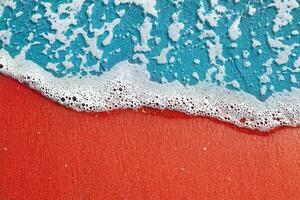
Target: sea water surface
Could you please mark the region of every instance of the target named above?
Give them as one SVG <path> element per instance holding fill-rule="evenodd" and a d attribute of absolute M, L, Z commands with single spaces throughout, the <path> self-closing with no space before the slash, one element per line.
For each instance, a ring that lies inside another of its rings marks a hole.
<path fill-rule="evenodd" d="M 77 110 L 104 111 L 120 108 L 134 108 L 145 106 L 182 111 L 188 114 L 212 116 L 244 127 L 268 130 L 280 125 L 288 125 L 295 126 L 300 124 L 300 93 L 299 89 L 300 71 L 300 9 L 298 0 L 144 0 L 0 0 L 0 73 L 6 74 L 28 84 L 50 98 Z"/>

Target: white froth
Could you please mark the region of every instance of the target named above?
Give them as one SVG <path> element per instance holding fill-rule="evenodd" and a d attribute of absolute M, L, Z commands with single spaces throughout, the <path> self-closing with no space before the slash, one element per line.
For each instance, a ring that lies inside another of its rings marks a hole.
<path fill-rule="evenodd" d="M 166 64 L 168 62 L 167 58 L 167 54 L 168 54 L 170 50 L 174 49 L 173 48 L 169 43 L 167 47 L 162 49 L 159 56 L 155 57 L 155 60 L 156 58 L 158 64 Z"/>
<path fill-rule="evenodd" d="M 16 3 L 14 1 L 10 0 L 1 0 L 0 5 L 0 16 L 2 15 L 5 7 L 9 7 L 13 9 L 17 8 L 16 7 Z"/>
<path fill-rule="evenodd" d="M 168 31 L 169 38 L 174 42 L 178 41 L 181 35 L 180 33 L 184 28 L 185 27 L 183 23 L 179 22 L 178 21 L 178 15 L 176 12 L 174 15 L 173 13 L 172 20 L 173 18 L 173 23 L 169 26 Z"/>
<path fill-rule="evenodd" d="M 156 4 L 156 0 L 114 0 L 115 4 L 118 5 L 124 3 L 128 3 L 135 4 L 141 6 L 144 10 L 145 13 L 148 13 L 154 16 L 157 16 L 157 10 L 155 8 Z"/>
<path fill-rule="evenodd" d="M 241 29 L 240 31 L 239 26 L 241 18 L 242 17 L 238 17 L 233 23 L 229 29 L 228 32 L 229 36 L 233 42 L 234 41 L 237 40 L 242 34 Z"/>
<path fill-rule="evenodd" d="M 148 42 L 151 38 L 150 32 L 151 34 L 152 26 L 151 19 L 148 17 L 146 17 L 143 24 L 142 25 L 139 29 L 140 31 L 141 40 L 141 44 L 138 44 L 138 45 L 134 47 L 134 51 L 141 51 L 146 52 L 151 50 L 149 46 L 148 47 Z"/>
<path fill-rule="evenodd" d="M 298 4 L 297 0 L 274 0 L 274 3 L 270 6 L 273 6 L 277 8 L 277 14 L 275 19 L 274 20 L 273 32 L 277 32 L 281 29 L 280 28 L 285 26 L 291 22 L 292 22 L 293 18 L 293 17 L 291 14 L 292 10 L 297 9 L 299 6 L 299 2 Z"/>
<path fill-rule="evenodd" d="M 2 41 L 5 45 L 9 45 L 10 43 L 11 38 L 12 34 L 10 31 L 6 30 L 1 30 L 0 33 L 0 41 Z"/>
<path fill-rule="evenodd" d="M 186 87 L 176 81 L 172 83 L 161 84 L 150 81 L 150 75 L 146 69 L 146 65 L 131 64 L 126 61 L 118 63 L 111 71 L 106 73 L 100 77 L 72 77 L 64 79 L 58 79 L 43 70 L 32 62 L 24 59 L 24 54 L 19 56 L 13 60 L 7 53 L 0 50 L 0 57 L 4 67 L 0 72 L 12 76 L 20 81 L 28 83 L 31 87 L 40 91 L 44 95 L 69 107 L 83 111 L 107 111 L 119 108 L 138 108 L 142 106 L 164 109 L 170 109 L 184 112 L 193 115 L 205 115 L 217 118 L 226 121 L 231 122 L 239 126 L 265 131 L 280 125 L 291 125 L 295 126 L 300 124 L 300 105 L 288 102 L 298 102 L 300 99 L 300 90 L 293 88 L 291 92 L 287 92 L 277 93 L 264 102 L 259 101 L 253 96 L 243 92 L 229 90 L 224 87 L 205 82 L 202 82 L 195 86 L 191 87 Z M 239 86 L 233 82 L 234 87 Z M 260 91 L 264 93 L 265 87 Z"/>
<path fill-rule="evenodd" d="M 294 48 L 299 46 L 299 44 L 294 43 L 296 44 L 287 45 L 282 42 L 282 38 L 278 38 L 274 39 L 269 36 L 268 37 L 268 43 L 273 49 L 275 51 L 278 53 L 278 57 L 275 60 L 275 62 L 279 65 L 285 64 L 288 62 L 289 58 L 289 57 L 292 53 L 292 51 Z"/>

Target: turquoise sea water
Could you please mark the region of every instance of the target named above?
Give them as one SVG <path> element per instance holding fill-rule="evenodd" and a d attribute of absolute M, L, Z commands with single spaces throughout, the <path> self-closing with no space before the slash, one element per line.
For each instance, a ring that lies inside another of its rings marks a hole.
<path fill-rule="evenodd" d="M 207 81 L 225 85 L 230 90 L 240 90 L 252 95 L 263 102 L 274 93 L 295 87 L 299 88 L 300 75 L 295 66 L 296 61 L 300 54 L 300 47 L 298 47 L 300 35 L 295 32 L 300 31 L 300 8 L 291 10 L 292 19 L 277 31 L 273 30 L 275 19 L 279 9 L 271 5 L 275 2 L 271 0 L 262 1 L 258 0 L 242 0 L 238 3 L 226 0 L 219 0 L 218 7 L 214 7 L 209 0 L 197 1 L 187 0 L 175 3 L 169 0 L 158 0 L 155 7 L 158 12 L 157 16 L 145 12 L 141 6 L 130 3 L 123 3 L 117 6 L 114 1 L 108 1 L 107 5 L 101 0 L 86 0 L 75 15 L 75 23 L 70 24 L 62 34 L 68 39 L 74 36 L 74 31 L 81 29 L 80 33 L 66 46 L 62 39 L 54 37 L 50 40 L 47 36 L 56 34 L 60 31 L 53 27 L 53 19 L 47 15 L 47 6 L 43 3 L 48 3 L 52 13 L 58 14 L 61 20 L 70 18 L 73 12 L 67 5 L 63 11 L 58 10 L 59 6 L 72 2 L 71 0 L 60 0 L 56 1 L 46 0 L 33 1 L 14 0 L 15 7 L 5 6 L 0 19 L 0 31 L 10 30 L 11 36 L 8 44 L 0 39 L 0 48 L 5 50 L 13 57 L 19 55 L 22 49 L 27 46 L 26 57 L 56 77 L 61 78 L 68 76 L 100 76 L 121 61 L 128 60 L 133 63 L 143 62 L 134 55 L 143 55 L 148 59 L 147 69 L 150 73 L 152 81 L 160 83 L 178 80 L 184 85 L 194 85 L 202 81 Z M 96 56 L 90 50 L 86 37 L 95 38 L 95 30 L 99 30 L 116 19 L 121 21 L 112 30 L 113 36 L 108 45 L 105 41 L 110 33 L 106 30 L 96 38 L 96 47 L 102 51 L 102 55 Z M 135 46 L 143 44 L 140 28 L 147 17 L 153 26 L 146 44 L 148 49 L 135 50 Z M 234 41 L 229 37 L 228 30 L 238 17 L 241 17 L 239 28 L 242 34 Z M 171 40 L 168 29 L 176 21 L 184 25 L 180 32 L 180 37 L 175 41 Z M 216 45 L 217 41 L 222 47 L 222 57 L 216 57 L 216 62 L 212 61 L 208 50 L 209 44 Z M 199 18 L 199 7 L 207 15 L 216 12 L 219 18 L 216 26 L 212 25 L 208 20 L 204 21 Z M 286 62 L 275 62 L 276 58 L 288 47 L 294 44 L 294 48 L 288 53 Z M 166 62 L 159 62 L 158 59 L 163 49 L 170 47 L 166 55 Z M 271 47 L 269 38 L 280 42 L 286 46 L 278 47 Z M 201 35 L 212 31 L 214 34 L 202 38 Z M 253 39 L 259 42 L 258 46 L 253 48 Z M 249 8 L 255 9 L 255 13 L 249 14 Z M 269 59 L 273 60 L 268 67 L 266 64 Z M 37 14 L 41 14 L 38 18 L 34 19 Z M 174 13 L 178 19 L 174 20 Z M 262 92 L 263 85 L 266 90 Z M 226 7 L 226 11 L 221 10 Z"/>

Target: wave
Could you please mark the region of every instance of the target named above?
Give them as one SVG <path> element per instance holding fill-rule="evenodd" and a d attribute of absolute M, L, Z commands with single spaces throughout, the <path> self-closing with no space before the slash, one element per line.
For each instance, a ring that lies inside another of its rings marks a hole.
<path fill-rule="evenodd" d="M 256 2 L 242 1 L 172 1 L 117 0 L 111 1 L 63 1 L 51 3 L 46 1 L 32 2 L 0 0 L 0 61 L 3 66 L 0 72 L 27 84 L 49 98 L 79 111 L 92 111 L 96 112 L 109 111 L 114 109 L 147 107 L 176 110 L 191 115 L 209 116 L 244 127 L 264 131 L 283 125 L 296 126 L 300 124 L 300 95 L 298 78 L 300 70 L 299 26 L 300 16 L 299 4 L 293 0 Z"/>

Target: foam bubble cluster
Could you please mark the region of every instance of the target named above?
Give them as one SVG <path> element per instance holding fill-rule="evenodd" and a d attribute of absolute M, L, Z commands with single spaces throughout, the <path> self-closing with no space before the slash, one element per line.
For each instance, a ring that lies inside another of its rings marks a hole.
<path fill-rule="evenodd" d="M 46 1 L 0 0 L 0 64 L 0 73 L 9 75 L 40 91 L 46 96 L 64 105 L 80 111 L 108 111 L 121 108 L 138 108 L 143 106 L 180 111 L 192 115 L 211 116 L 240 126 L 264 131 L 283 125 L 295 126 L 300 124 L 300 108 L 297 104 L 300 100 L 299 82 L 300 78 L 300 34 L 300 9 L 297 0 L 238 1 L 212 0 L 197 1 L 179 0 L 108 0 L 76 0 Z"/>

